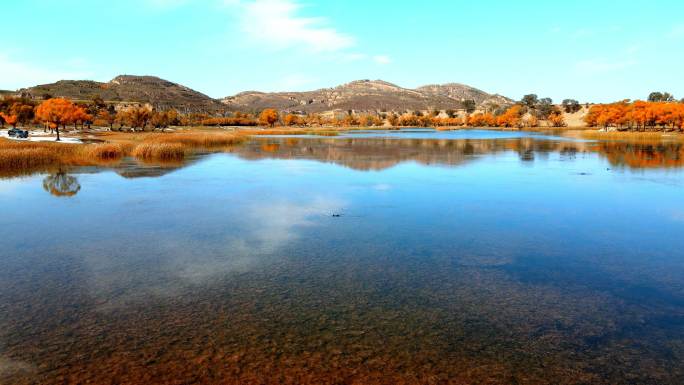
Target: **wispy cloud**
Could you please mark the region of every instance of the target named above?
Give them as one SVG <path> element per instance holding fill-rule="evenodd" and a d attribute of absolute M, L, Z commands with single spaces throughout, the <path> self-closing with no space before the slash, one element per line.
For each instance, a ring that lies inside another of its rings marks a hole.
<path fill-rule="evenodd" d="M 250 39 L 264 47 L 279 50 L 291 48 L 301 48 L 314 52 L 337 52 L 353 47 L 356 43 L 353 37 L 339 31 L 331 26 L 328 19 L 321 17 L 306 17 L 301 15 L 302 5 L 294 0 L 224 0 L 225 5 L 235 10 L 238 14 L 242 30 Z"/>

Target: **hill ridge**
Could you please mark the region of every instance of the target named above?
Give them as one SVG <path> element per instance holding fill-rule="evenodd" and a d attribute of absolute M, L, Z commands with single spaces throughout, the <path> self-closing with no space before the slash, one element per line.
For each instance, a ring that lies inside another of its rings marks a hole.
<path fill-rule="evenodd" d="M 497 94 L 490 94 L 471 86 L 458 83 L 430 84 L 413 89 L 405 88 L 393 83 L 379 79 L 374 80 L 360 79 L 329 88 L 322 88 L 310 91 L 282 91 L 276 92 L 246 91 L 219 99 L 232 109 L 240 110 L 255 111 L 270 107 L 289 112 L 321 112 L 335 109 L 361 111 L 377 110 L 396 111 L 412 110 L 449 109 L 460 109 L 464 100 L 471 99 L 475 101 L 476 105 L 491 104 L 505 105 L 512 104 L 513 100 Z"/>
<path fill-rule="evenodd" d="M 359 79 L 328 88 L 322 88 L 310 91 L 283 91 L 279 92 L 245 91 L 219 99 L 212 98 L 207 95 L 180 84 L 151 75 L 135 75 L 123 74 L 115 77 L 108 82 L 101 82 L 90 80 L 62 80 L 52 83 L 21 89 L 18 93 L 38 99 L 47 94 L 56 97 L 65 97 L 76 100 L 91 100 L 97 96 L 109 102 L 148 104 L 157 109 L 174 108 L 183 113 L 219 113 L 229 111 L 257 112 L 267 108 L 274 108 L 286 112 L 317 113 L 335 110 L 351 110 L 360 112 L 381 111 L 392 111 L 396 112 L 458 109 L 462 108 L 464 100 L 474 100 L 476 105 L 480 106 L 489 104 L 506 105 L 513 104 L 512 100 L 497 94 L 491 94 L 471 86 L 460 83 L 429 84 L 412 89 L 380 79 Z"/>

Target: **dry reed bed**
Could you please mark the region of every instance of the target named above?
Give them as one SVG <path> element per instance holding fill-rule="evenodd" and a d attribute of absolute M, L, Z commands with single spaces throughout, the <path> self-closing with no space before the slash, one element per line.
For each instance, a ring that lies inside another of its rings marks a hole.
<path fill-rule="evenodd" d="M 291 129 L 284 128 L 282 129 L 272 129 L 250 130 L 244 130 L 240 131 L 242 134 L 247 135 L 259 136 L 266 135 L 305 135 L 328 136 L 335 136 L 339 135 L 339 130 L 333 130 Z"/>
<path fill-rule="evenodd" d="M 173 133 L 171 134 L 115 135 L 101 135 L 106 143 L 90 144 L 72 144 L 49 142 L 29 142 L 0 139 L 0 176 L 13 176 L 26 174 L 34 172 L 49 171 L 65 166 L 113 165 L 126 156 L 133 156 L 144 161 L 181 161 L 188 154 L 198 150 L 218 151 L 225 150 L 246 140 L 245 136 L 232 133 Z"/>
<path fill-rule="evenodd" d="M 679 133 L 648 132 L 618 131 L 605 132 L 596 130 L 570 130 L 565 132 L 565 135 L 573 137 L 577 137 L 585 139 L 591 139 L 639 141 L 651 141 L 674 140 L 684 141 L 684 135 Z"/>

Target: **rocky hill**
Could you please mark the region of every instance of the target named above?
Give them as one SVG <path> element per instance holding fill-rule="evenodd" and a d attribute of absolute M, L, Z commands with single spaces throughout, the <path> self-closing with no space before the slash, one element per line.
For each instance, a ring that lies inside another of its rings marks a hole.
<path fill-rule="evenodd" d="M 46 94 L 56 97 L 65 97 L 76 100 L 90 100 L 98 96 L 108 102 L 124 102 L 147 103 L 158 109 L 174 108 L 184 113 L 193 112 L 213 112 L 226 109 L 225 105 L 206 95 L 181 85 L 153 76 L 143 76 L 121 75 L 106 83 L 82 80 L 62 80 L 55 83 L 40 85 L 18 91 L 35 98 L 40 98 Z"/>
<path fill-rule="evenodd" d="M 328 88 L 304 92 L 285 92 L 267 93 L 255 91 L 244 92 L 222 99 L 222 102 L 232 109 L 247 111 L 258 111 L 268 107 L 286 111 L 321 112 L 335 109 L 361 111 L 441 110 L 462 108 L 462 102 L 469 99 L 474 100 L 477 105 L 489 103 L 504 105 L 514 101 L 499 95 L 493 95 L 469 86 L 453 83 L 442 85 L 430 85 L 413 89 L 403 88 L 397 85 L 380 80 L 358 80 L 332 88 Z"/>
<path fill-rule="evenodd" d="M 446 97 L 452 99 L 461 101 L 468 100 L 474 100 L 478 105 L 491 104 L 507 105 L 513 103 L 513 100 L 497 94 L 489 94 L 476 88 L 466 85 L 458 83 L 449 83 L 441 85 L 435 84 L 422 86 L 416 89 L 418 91 L 425 95 L 433 97 Z"/>
<path fill-rule="evenodd" d="M 474 100 L 479 107 L 486 104 L 507 105 L 514 101 L 499 95 L 493 95 L 472 87 L 455 83 L 440 85 L 429 85 L 413 89 L 404 88 L 394 84 L 380 80 L 358 80 L 335 87 L 303 92 L 285 92 L 267 93 L 255 91 L 248 91 L 218 100 L 179 84 L 152 76 L 143 76 L 121 75 L 106 83 L 86 80 L 62 80 L 54 83 L 35 86 L 19 90 L 19 93 L 38 99 L 48 94 L 54 97 L 65 97 L 76 100 L 91 100 L 98 96 L 108 102 L 129 103 L 147 103 L 158 109 L 174 108 L 183 113 L 203 112 L 210 113 L 229 111 L 257 112 L 267 108 L 274 108 L 282 111 L 319 112 L 335 110 L 363 112 L 378 111 L 392 111 L 396 112 L 413 111 L 460 109 L 464 100 Z"/>

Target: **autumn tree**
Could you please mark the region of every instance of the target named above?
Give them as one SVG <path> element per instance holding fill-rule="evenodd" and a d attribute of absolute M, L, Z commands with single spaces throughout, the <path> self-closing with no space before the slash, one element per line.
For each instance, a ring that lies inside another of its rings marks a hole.
<path fill-rule="evenodd" d="M 620 129 L 624 128 L 642 130 L 658 127 L 670 129 L 681 129 L 684 124 L 684 104 L 676 102 L 658 102 L 636 101 L 631 103 L 627 101 L 607 104 L 599 104 L 591 106 L 584 121 L 590 126 L 597 126 L 606 128 L 613 127 Z"/>
<path fill-rule="evenodd" d="M 113 128 L 113 125 L 116 121 L 116 114 L 111 114 L 108 110 L 104 109 L 99 112 L 97 116 L 102 121 L 109 126 L 110 132 Z"/>
<path fill-rule="evenodd" d="M 392 112 L 387 115 L 387 120 L 391 126 L 397 126 L 399 122 L 399 118 L 396 114 Z"/>
<path fill-rule="evenodd" d="M 565 123 L 563 115 L 561 111 L 557 109 L 555 109 L 548 115 L 548 119 L 549 124 L 553 127 L 564 127 Z"/>
<path fill-rule="evenodd" d="M 126 120 L 131 127 L 134 131 L 139 127 L 143 132 L 152 117 L 152 112 L 150 109 L 143 106 L 136 106 L 138 107 L 133 107 L 127 110 L 124 116 Z"/>
<path fill-rule="evenodd" d="M 319 114 L 311 113 L 309 114 L 308 114 L 304 120 L 305 123 L 310 126 L 321 126 L 323 123 L 324 119 Z"/>
<path fill-rule="evenodd" d="M 521 127 L 522 107 L 519 105 L 514 105 L 505 111 L 504 113 L 497 117 L 497 125 L 501 127 Z"/>
<path fill-rule="evenodd" d="M 490 113 L 476 113 L 469 116 L 467 120 L 467 125 L 471 127 L 490 127 L 496 125 L 496 118 Z"/>
<path fill-rule="evenodd" d="M 179 122 L 179 116 L 178 112 L 174 109 L 168 109 L 170 110 L 158 111 L 154 111 L 151 113 L 150 124 L 155 128 L 164 128 L 168 127 L 172 125 L 177 125 Z M 205 122 L 203 120 L 202 125 L 211 125 L 209 124 L 204 124 Z"/>
<path fill-rule="evenodd" d="M 346 127 L 358 126 L 360 123 L 359 119 L 352 113 L 348 113 L 341 122 L 342 125 Z"/>
<path fill-rule="evenodd" d="M 531 114 L 527 114 L 522 120 L 521 124 L 527 127 L 538 127 L 539 125 L 539 120 L 536 116 Z"/>
<path fill-rule="evenodd" d="M 89 129 L 92 119 L 92 115 L 89 114 L 86 109 L 86 106 L 79 106 L 77 105 L 71 112 L 70 116 L 68 118 L 69 122 L 74 124 L 74 129 L 77 129 L 77 124 L 80 123 L 82 128 L 87 124 Z"/>
<path fill-rule="evenodd" d="M 56 129 L 56 141 L 60 141 L 59 127 L 70 123 L 73 116 L 77 108 L 71 101 L 63 98 L 51 98 L 44 101 L 36 108 L 35 113 L 36 118 Z"/>
<path fill-rule="evenodd" d="M 363 126 L 369 127 L 375 125 L 376 125 L 376 117 L 375 117 L 371 115 L 365 115 L 360 117 L 360 125 Z"/>
<path fill-rule="evenodd" d="M 294 126 L 300 124 L 300 119 L 297 115 L 293 114 L 286 114 L 283 118 L 283 124 L 287 126 Z"/>
<path fill-rule="evenodd" d="M 5 119 L 0 116 L 0 125 L 4 125 L 6 122 L 16 127 L 17 124 L 21 124 L 25 125 L 31 122 L 34 117 L 34 109 L 35 103 L 26 97 L 12 97 L 10 96 L 0 99 L 0 113 L 4 113 L 6 117 L 13 116 L 12 118 Z M 14 123 L 10 123 L 10 121 L 15 121 Z"/>
<path fill-rule="evenodd" d="M 13 114 L 5 114 L 4 112 L 0 112 L 0 116 L 4 122 L 10 125 L 14 128 L 16 128 L 17 123 L 18 119 L 18 116 Z"/>
<path fill-rule="evenodd" d="M 273 127 L 278 120 L 279 120 L 279 116 L 278 112 L 274 109 L 264 109 L 259 116 L 259 123 L 262 125 L 266 126 Z"/>

